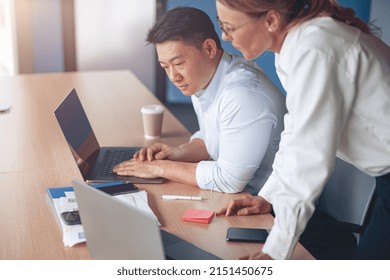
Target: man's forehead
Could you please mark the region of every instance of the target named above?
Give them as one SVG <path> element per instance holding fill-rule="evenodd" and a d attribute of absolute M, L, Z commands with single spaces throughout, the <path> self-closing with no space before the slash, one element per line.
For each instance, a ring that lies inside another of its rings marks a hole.
<path fill-rule="evenodd" d="M 185 57 L 190 54 L 190 53 L 195 51 L 199 51 L 198 49 L 182 41 L 164 41 L 164 42 L 156 44 L 156 48 L 159 61 L 162 62 L 168 62 L 177 59 Z"/>

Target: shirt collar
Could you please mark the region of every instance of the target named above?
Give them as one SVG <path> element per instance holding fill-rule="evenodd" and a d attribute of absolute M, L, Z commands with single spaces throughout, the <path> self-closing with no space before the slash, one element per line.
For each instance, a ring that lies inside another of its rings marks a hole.
<path fill-rule="evenodd" d="M 230 54 L 224 51 L 221 58 L 216 71 L 212 79 L 206 89 L 198 91 L 195 95 L 196 99 L 197 98 L 201 105 L 203 110 L 205 110 L 212 102 L 217 94 L 218 91 L 225 75 L 228 69 L 229 64 L 231 63 L 232 57 Z"/>
<path fill-rule="evenodd" d="M 283 71 L 287 72 L 290 64 L 291 58 L 298 48 L 298 43 L 303 33 L 307 26 L 313 25 L 320 21 L 326 20 L 326 17 L 318 17 L 313 19 L 309 20 L 291 28 L 286 35 L 286 36 L 281 48 L 280 53 L 275 55 L 275 64 L 277 68 L 280 67 Z"/>
<path fill-rule="evenodd" d="M 307 25 L 312 21 L 307 21 L 291 28 L 286 35 L 279 54 L 275 54 L 275 66 L 279 79 L 282 84 L 284 88 L 287 88 L 287 77 L 290 70 L 291 58 L 294 57 L 294 52 L 296 52 L 297 48 L 298 41 L 303 29 Z"/>

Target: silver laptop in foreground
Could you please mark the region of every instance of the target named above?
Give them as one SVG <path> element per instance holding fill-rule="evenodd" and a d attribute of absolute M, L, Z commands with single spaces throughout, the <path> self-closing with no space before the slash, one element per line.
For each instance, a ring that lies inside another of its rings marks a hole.
<path fill-rule="evenodd" d="M 87 241 L 87 247 L 93 259 L 118 260 L 116 259 L 139 260 L 178 259 L 220 259 L 209 253 L 174 235 L 159 229 L 157 220 L 138 209 L 126 204 L 78 179 L 73 179 L 72 183 L 75 193 L 81 220 Z"/>

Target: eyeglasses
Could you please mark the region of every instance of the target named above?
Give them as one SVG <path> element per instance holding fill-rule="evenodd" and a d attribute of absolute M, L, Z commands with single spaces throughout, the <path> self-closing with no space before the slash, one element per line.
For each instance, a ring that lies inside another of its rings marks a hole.
<path fill-rule="evenodd" d="M 223 33 L 228 36 L 230 35 L 239 29 L 243 27 L 248 24 L 254 20 L 254 18 L 236 27 L 225 27 L 223 23 L 220 21 L 218 17 L 217 16 L 217 20 L 220 27 Z"/>
<path fill-rule="evenodd" d="M 225 27 L 224 23 L 220 21 L 219 17 L 217 16 L 216 18 L 219 25 L 222 31 L 225 35 L 229 36 L 235 32 L 239 29 L 252 22 L 262 16 L 266 14 L 269 11 L 265 11 L 260 13 L 259 13 L 254 17 L 253 17 L 248 21 L 238 26 L 234 27 Z"/>

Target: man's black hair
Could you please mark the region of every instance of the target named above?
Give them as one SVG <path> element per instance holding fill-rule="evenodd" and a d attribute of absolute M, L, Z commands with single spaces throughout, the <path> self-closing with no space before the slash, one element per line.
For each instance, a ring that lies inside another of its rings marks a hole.
<path fill-rule="evenodd" d="M 167 41 L 182 41 L 199 49 L 205 40 L 210 38 L 214 40 L 218 48 L 221 49 L 221 43 L 217 33 L 216 32 L 213 24 L 209 16 L 204 12 L 196 8 L 180 6 L 169 10 L 161 16 L 149 31 L 147 35 L 146 41 L 155 45 Z"/>

